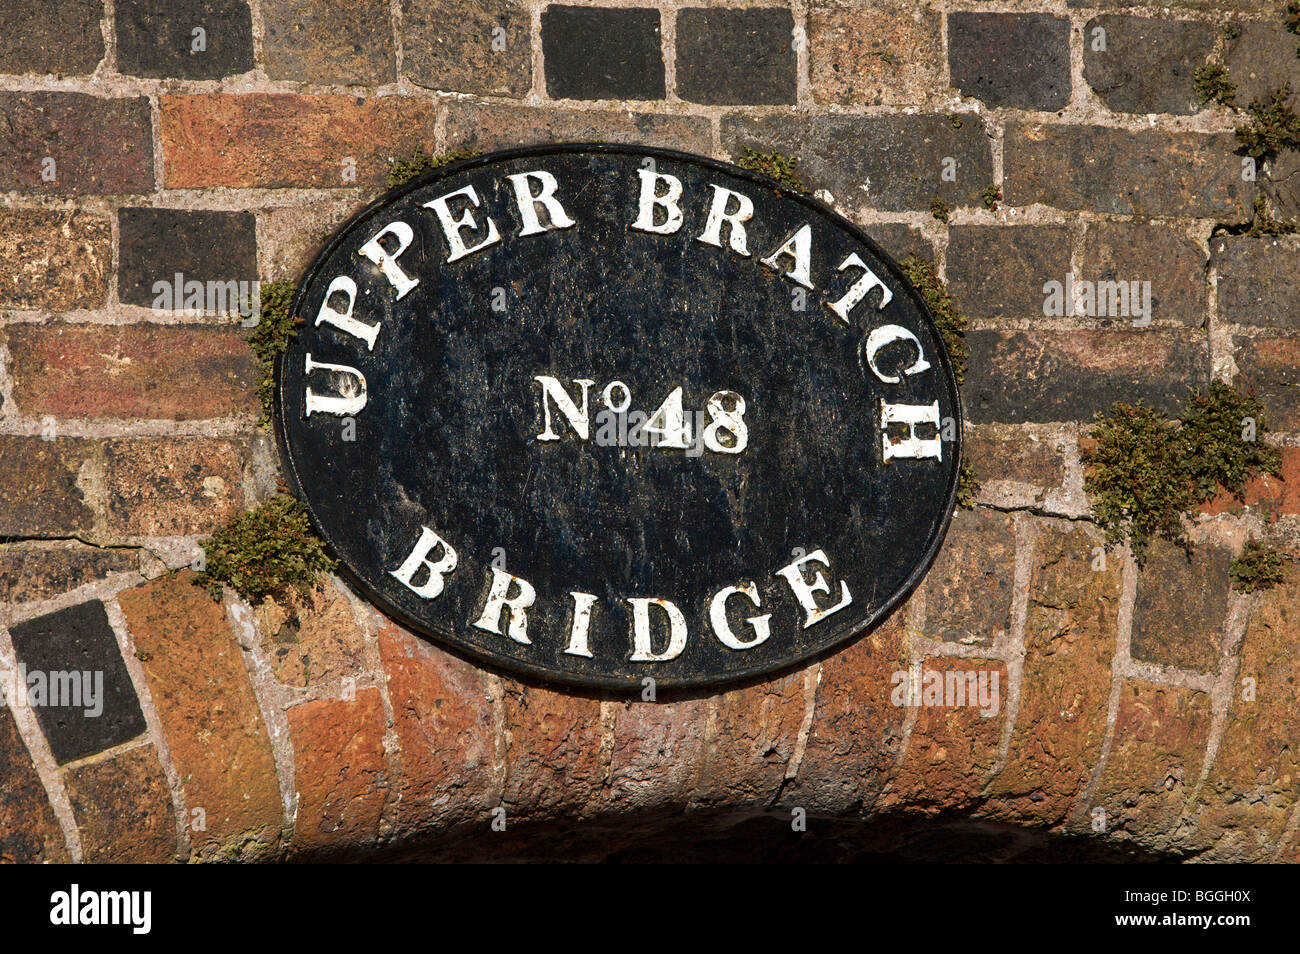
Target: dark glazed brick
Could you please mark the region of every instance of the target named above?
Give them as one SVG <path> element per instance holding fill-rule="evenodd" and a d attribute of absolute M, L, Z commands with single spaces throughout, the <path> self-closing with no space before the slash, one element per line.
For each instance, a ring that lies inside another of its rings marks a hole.
<path fill-rule="evenodd" d="M 1272 431 L 1300 431 L 1300 336 L 1282 336 L 1278 337 L 1233 338 L 1239 374 L 1233 383 L 1240 388 L 1253 389 L 1258 395 L 1264 407 L 1266 429 Z"/>
<path fill-rule="evenodd" d="M 1244 108 L 1254 100 L 1266 98 L 1274 90 L 1289 82 L 1292 88 L 1290 101 L 1293 108 L 1300 109 L 1300 58 L 1295 54 L 1300 38 L 1286 30 L 1280 14 L 1270 22 L 1243 22 L 1238 36 L 1225 42 L 1224 63 L 1228 68 L 1230 79 L 1237 84 L 1236 105 Z"/>
<path fill-rule="evenodd" d="M 1004 143 L 1004 194 L 1008 205 L 1019 206 L 1040 203 L 1068 210 L 1088 209 L 1109 213 L 1148 216 L 1194 216 L 1247 221 L 1254 196 L 1253 183 L 1244 183 L 1234 134 L 1170 133 L 1157 130 L 1131 131 L 1107 127 L 1045 124 L 1007 124 Z"/>
<path fill-rule="evenodd" d="M 1151 319 L 1156 320 L 1173 320 L 1192 327 L 1200 327 L 1204 324 L 1206 303 L 1205 254 L 1198 243 L 1170 227 L 1154 222 L 1106 222 L 1089 222 L 1083 245 L 1079 278 L 1094 281 L 1149 281 L 1151 285 Z M 1121 323 L 1131 320 L 1120 318 Z"/>
<path fill-rule="evenodd" d="M 77 75 L 92 73 L 104 55 L 104 42 L 100 24 L 104 13 L 102 0 L 60 0 L 55 11 L 49 0 L 5 0 L 0 6 L 0 73 Z"/>
<path fill-rule="evenodd" d="M 625 110 L 583 110 L 452 101 L 446 121 L 447 148 L 489 151 L 517 146 L 565 142 L 598 141 L 677 149 L 706 155 L 711 149 L 710 121 L 703 117 L 629 112 Z"/>
<path fill-rule="evenodd" d="M 1044 298 L 1043 285 L 1049 281 L 1063 282 L 1070 267 L 1070 230 L 1063 226 L 1004 227 L 1000 226 L 956 226 L 951 229 L 947 261 L 947 279 L 950 290 L 963 314 L 975 318 L 1002 316 L 1039 317 L 1043 315 Z"/>
<path fill-rule="evenodd" d="M 788 9 L 691 9 L 679 10 L 676 22 L 677 61 L 676 65 L 677 93 L 682 100 L 710 104 L 793 104 L 796 97 L 796 59 L 793 47 L 793 17 Z"/>
<path fill-rule="evenodd" d="M 249 71 L 254 67 L 251 16 L 248 5 L 242 0 L 117 0 L 115 9 L 118 71 L 124 74 L 155 78 L 214 79 Z M 195 29 L 205 30 L 205 50 L 198 52 L 192 49 Z"/>
<path fill-rule="evenodd" d="M 1208 24 L 1195 22 L 1144 18 L 1131 16 L 1100 16 L 1088 21 L 1084 33 L 1084 78 L 1109 109 L 1119 112 L 1188 114 L 1196 111 L 1200 100 L 1193 88 L 1193 72 L 1205 62 L 1214 46 L 1217 31 Z M 1095 49 L 1098 29 L 1104 30 L 1105 50 Z"/>
<path fill-rule="evenodd" d="M 270 78 L 299 80 L 327 84 L 376 84 L 394 81 L 396 77 L 395 48 L 388 0 L 279 0 L 262 6 L 265 35 L 263 43 L 264 68 Z"/>
<path fill-rule="evenodd" d="M 661 99 L 666 92 L 660 41 L 660 15 L 657 10 L 592 8 L 552 5 L 542 13 L 541 26 L 547 93 L 552 99 Z"/>
<path fill-rule="evenodd" d="M 93 442 L 76 439 L 45 440 L 41 437 L 0 436 L 0 472 L 5 478 L 0 484 L 0 537 L 66 536 L 91 532 L 94 522 L 94 514 L 87 502 L 80 485 L 81 473 L 96 450 Z"/>
<path fill-rule="evenodd" d="M 150 307 L 157 296 L 153 291 L 154 282 L 172 282 L 175 273 L 182 273 L 185 281 L 245 281 L 257 278 L 255 216 L 248 212 L 198 211 L 145 208 L 124 208 L 119 211 L 119 297 L 122 303 Z"/>
<path fill-rule="evenodd" d="M 911 255 L 927 261 L 934 261 L 934 250 L 931 244 L 918 229 L 901 224 L 883 223 L 863 225 L 863 230 L 889 255 L 897 262 Z"/>
<path fill-rule="evenodd" d="M 1067 104 L 1070 95 L 1069 20 L 1044 14 L 976 13 L 950 13 L 948 19 L 948 54 L 952 85 L 992 106 L 1044 110 L 1059 110 Z"/>
<path fill-rule="evenodd" d="M 154 185 L 152 131 L 149 101 L 143 97 L 109 99 L 78 93 L 52 92 L 0 92 L 0 185 L 5 190 L 47 194 L 127 194 L 152 192 Z M 46 157 L 54 159 L 55 181 L 45 181 L 42 177 Z"/>
<path fill-rule="evenodd" d="M 118 572 L 138 572 L 139 559 L 131 550 L 79 547 L 75 549 L 0 549 L 0 603 L 21 603 L 47 599 Z"/>
<path fill-rule="evenodd" d="M 809 189 L 829 189 L 839 207 L 852 211 L 863 207 L 889 211 L 927 210 L 936 196 L 954 206 L 975 204 L 974 195 L 992 181 L 992 160 L 989 140 L 976 117 L 963 116 L 959 127 L 944 115 L 878 116 L 824 116 L 804 118 L 773 116 L 756 119 L 740 115 L 724 116 L 720 130 L 724 153 L 739 157 L 747 147 L 761 151 L 776 149 L 798 158 L 800 176 Z M 956 161 L 956 182 L 946 182 L 941 178 L 944 156 Z"/>
<path fill-rule="evenodd" d="M 1228 603 L 1230 550 L 1219 546 L 1195 547 L 1188 554 L 1180 546 L 1158 539 L 1152 544 L 1149 556 L 1139 575 L 1134 610 L 1131 656 L 1135 659 L 1178 668 L 1218 673 Z"/>
<path fill-rule="evenodd" d="M 146 730 L 145 720 L 102 602 L 90 601 L 14 625 L 10 629 L 17 661 L 26 667 L 29 687 L 35 674 L 43 673 L 48 683 L 48 704 L 33 706 L 33 710 L 56 760 L 61 764 L 90 755 L 131 740 Z M 61 673 L 70 673 L 80 681 L 85 673 L 92 673 L 91 691 L 102 689 L 96 703 L 103 708 L 98 714 L 87 714 L 89 700 L 82 694 L 80 706 L 52 705 L 56 701 L 54 688 Z"/>
<path fill-rule="evenodd" d="M 1217 273 L 1218 315 L 1220 322 L 1300 331 L 1300 255 L 1300 246 L 1294 239 L 1284 240 L 1268 237 L 1220 236 L 1210 239 L 1212 260 Z"/>
<path fill-rule="evenodd" d="M 1140 398 L 1149 405 L 1176 415 L 1191 392 L 1206 389 L 1209 364 L 1205 335 L 1147 330 L 1133 331 L 1012 332 L 975 330 L 966 335 L 970 351 L 969 369 L 963 391 L 964 403 L 972 423 L 1092 421 L 1096 412 L 1108 409 L 1116 401 L 1135 402 Z"/>
<path fill-rule="evenodd" d="M 68 862 L 64 837 L 32 759 L 18 731 L 12 714 L 7 705 L 0 708 L 0 781 L 0 856 L 0 863 Z"/>
<path fill-rule="evenodd" d="M 484 95 L 521 96 L 531 88 L 530 13 L 524 6 L 511 0 L 402 0 L 403 75 L 417 85 L 436 89 Z M 493 47 L 494 38 L 504 44 L 504 49 Z"/>

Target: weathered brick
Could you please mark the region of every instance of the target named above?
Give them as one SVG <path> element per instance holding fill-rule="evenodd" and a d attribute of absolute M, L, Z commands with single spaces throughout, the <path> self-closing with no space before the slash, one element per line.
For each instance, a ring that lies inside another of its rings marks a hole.
<path fill-rule="evenodd" d="M 891 702 L 896 674 L 907 670 L 906 608 L 900 608 L 880 626 L 822 662 L 813 716 L 802 761 L 782 803 L 807 808 L 809 813 L 826 812 L 837 814 L 869 812 L 892 771 L 899 755 L 906 709 Z"/>
<path fill-rule="evenodd" d="M 0 863 L 67 862 L 69 857 L 64 836 L 55 816 L 46 792 L 7 705 L 0 712 L 0 777 L 4 780 L 0 787 Z"/>
<path fill-rule="evenodd" d="M 106 301 L 111 260 L 111 224 L 108 219 L 76 210 L 0 209 L 0 307 L 62 311 L 101 307 Z"/>
<path fill-rule="evenodd" d="M 1211 258 L 1217 275 L 1218 315 L 1221 322 L 1300 331 L 1300 290 L 1294 278 L 1300 270 L 1300 243 L 1276 238 L 1225 235 L 1210 239 Z"/>
<path fill-rule="evenodd" d="M 106 760 L 72 768 L 65 776 L 66 789 L 81 837 L 84 860 L 93 863 L 161 863 L 174 860 L 177 854 L 177 823 L 169 786 L 154 746 L 150 744 L 131 749 Z"/>
<path fill-rule="evenodd" d="M 1240 651 L 1240 666 L 1230 694 L 1228 716 L 1214 761 L 1191 814 L 1197 827 L 1192 839 L 1198 847 L 1210 847 L 1200 859 L 1217 862 L 1253 862 L 1266 860 L 1284 833 L 1300 792 L 1300 755 L 1295 744 L 1294 717 L 1300 706 L 1300 652 L 1294 635 L 1300 630 L 1300 588 L 1292 577 L 1290 584 L 1262 591 L 1254 599 Z"/>
<path fill-rule="evenodd" d="M 1209 545 L 1194 547 L 1188 552 L 1178 545 L 1155 539 L 1138 579 L 1131 648 L 1133 658 L 1162 665 L 1205 672 L 1218 672 L 1226 622 L 1229 584 L 1228 568 L 1233 554 L 1227 547 Z"/>
<path fill-rule="evenodd" d="M 365 98 L 337 95 L 263 94 L 212 94 L 160 96 L 160 133 L 163 145 L 165 185 L 170 188 L 200 188 L 218 186 L 241 188 L 323 188 L 368 185 L 386 186 L 390 161 L 419 149 L 429 149 L 433 143 L 436 106 L 432 101 L 403 96 Z M 344 177 L 354 168 L 355 179 Z"/>
<path fill-rule="evenodd" d="M 881 246 L 883 250 L 897 261 L 912 255 L 927 261 L 934 261 L 934 248 L 918 229 L 906 225 L 891 223 L 873 223 L 863 225 L 863 230 Z"/>
<path fill-rule="evenodd" d="M 718 9 L 687 8 L 679 10 L 676 21 L 676 72 L 678 97 L 689 102 L 712 104 L 767 104 L 794 103 L 796 95 L 796 60 L 793 45 L 793 19 L 791 10 L 780 8 Z"/>
<path fill-rule="evenodd" d="M 1105 105 L 1115 112 L 1189 114 L 1197 110 L 1200 100 L 1193 88 L 1193 72 L 1206 61 L 1214 46 L 1217 31 L 1207 23 L 1131 16 L 1104 15 L 1090 19 L 1084 29 L 1084 78 Z"/>
<path fill-rule="evenodd" d="M 866 105 L 918 105 L 942 85 L 943 51 L 940 13 L 929 8 L 895 9 L 882 4 L 863 9 L 837 5 L 813 7 L 808 14 L 809 64 L 814 99 L 821 104 Z"/>
<path fill-rule="evenodd" d="M 102 0 L 62 0 L 56 14 L 45 0 L 6 0 L 4 7 L 5 30 L 0 31 L 0 73 L 77 75 L 92 73 L 104 55 L 104 44 L 101 22 L 104 12 Z"/>
<path fill-rule="evenodd" d="M 283 807 L 269 737 L 245 667 L 243 651 L 229 629 L 224 608 L 192 583 L 194 575 L 186 571 L 119 594 L 118 599 L 132 637 L 184 792 L 188 812 L 201 809 L 206 831 L 190 831 L 191 841 L 199 857 L 256 858 L 275 848 L 279 841 Z"/>
<path fill-rule="evenodd" d="M 54 324 L 46 325 L 13 325 L 3 330 L 3 338 L 9 349 L 14 401 L 22 413 L 36 416 L 130 418 L 158 418 L 185 420 L 256 414 L 258 409 L 255 395 L 257 375 L 251 352 L 238 329 L 188 326 Z"/>
<path fill-rule="evenodd" d="M 964 458 L 972 463 L 982 484 L 1005 481 L 1028 485 L 1044 490 L 1060 487 L 1064 481 L 1064 455 L 1058 443 L 1025 432 L 1019 428 L 983 424 L 965 439 Z"/>
<path fill-rule="evenodd" d="M 10 626 L 17 663 L 26 667 L 29 702 L 55 759 L 62 764 L 129 741 L 145 732 L 146 725 L 139 702 L 102 602 L 89 601 Z"/>
<path fill-rule="evenodd" d="M 482 674 L 477 668 L 429 644 L 386 620 L 379 630 L 378 644 L 387 679 L 400 755 L 401 777 L 396 786 L 398 799 L 393 823 L 398 836 L 418 834 L 476 821 L 490 808 L 496 754 L 493 711 Z"/>
<path fill-rule="evenodd" d="M 304 688 L 334 683 L 345 678 L 355 679 L 365 671 L 365 641 L 353 614 L 351 605 L 337 586 L 326 584 L 322 589 L 314 591 L 305 597 L 293 594 L 284 601 L 268 598 L 256 607 L 262 644 L 277 680 L 286 685 Z"/>
<path fill-rule="evenodd" d="M 781 115 L 753 118 L 736 114 L 723 117 L 721 131 L 723 150 L 738 157 L 746 146 L 761 151 L 776 149 L 798 158 L 801 178 L 812 189 L 828 188 L 839 205 L 850 211 L 864 206 L 888 211 L 929 210 L 932 200 L 938 197 L 953 206 L 974 204 L 976 192 L 993 181 L 990 142 L 977 118 L 933 115 L 861 116 L 828 115 L 803 118 Z M 956 161 L 956 182 L 943 181 L 944 156 Z"/>
<path fill-rule="evenodd" d="M 1260 0 L 1167 0 L 1161 6 L 1198 11 L 1233 13 L 1238 13 L 1255 16 L 1259 16 L 1262 6 Z M 1137 5 L 1131 0 L 1067 0 L 1067 7 L 1103 8 L 1132 7 Z"/>
<path fill-rule="evenodd" d="M 144 97 L 106 98 L 71 92 L 0 92 L 0 124 L 7 132 L 0 140 L 0 179 L 6 190 L 47 195 L 148 193 L 154 189 L 153 152 L 149 101 Z"/>
<path fill-rule="evenodd" d="M 246 451 L 239 443 L 223 439 L 193 438 L 122 438 L 104 442 L 104 481 L 108 496 L 108 525 L 111 532 L 144 536 L 174 536 L 209 533 L 230 520 L 242 508 L 242 475 Z"/>
<path fill-rule="evenodd" d="M 1280 14 L 1270 18 L 1271 22 L 1240 21 L 1238 34 L 1225 42 L 1223 61 L 1229 72 L 1229 79 L 1237 84 L 1236 101 L 1238 106 L 1245 107 L 1255 100 L 1268 98 L 1272 92 L 1289 82 L 1292 88 L 1291 103 L 1293 108 L 1300 107 L 1300 58 L 1296 56 L 1297 37 L 1285 29 Z"/>
<path fill-rule="evenodd" d="M 580 814 L 600 795 L 605 769 L 600 763 L 600 704 L 598 700 L 509 682 L 505 683 L 506 778 L 502 800 L 509 813 L 536 816 Z"/>
<path fill-rule="evenodd" d="M 1239 388 L 1253 389 L 1257 394 L 1265 410 L 1265 428 L 1274 431 L 1300 431 L 1300 336 L 1278 336 L 1249 338 L 1233 337 L 1239 374 L 1233 383 Z"/>
<path fill-rule="evenodd" d="M 139 571 L 139 557 L 129 550 L 99 548 L 62 544 L 56 546 L 35 548 L 30 545 L 0 544 L 0 602 L 12 604 L 44 600 L 117 573 Z"/>
<path fill-rule="evenodd" d="M 1069 23 L 1067 19 L 1045 14 L 987 13 L 953 12 L 948 17 L 948 60 L 952 84 L 968 96 L 975 96 L 991 106 L 1043 110 L 1059 110 L 1065 106 L 1070 97 Z"/>
<path fill-rule="evenodd" d="M 1016 546 L 1015 524 L 1011 515 L 983 509 L 955 511 L 941 550 L 923 583 L 926 609 L 923 634 L 933 639 L 957 643 L 989 646 L 1006 635 L 1010 628 Z"/>
<path fill-rule="evenodd" d="M 1169 333 L 1147 329 L 1130 331 L 1021 332 L 973 331 L 966 335 L 971 357 L 963 391 L 970 419 L 977 423 L 993 421 L 1008 422 L 1091 421 L 1097 411 L 1107 410 L 1116 401 L 1135 402 L 1141 398 L 1149 405 L 1176 415 L 1192 391 L 1204 390 L 1208 383 L 1207 343 L 1203 333 L 1184 332 Z"/>
<path fill-rule="evenodd" d="M 1083 528 L 1045 522 L 1036 537 L 1025 631 L 1025 652 L 1018 710 L 1006 761 L 988 789 L 991 800 L 983 812 L 990 817 L 1050 827 L 1059 826 L 1086 785 L 1099 756 L 1105 733 L 1111 685 L 1111 664 L 1117 633 L 1122 568 L 1118 559 L 1109 559 L 1102 570 L 1093 570 L 1093 551 L 1102 541 Z"/>
<path fill-rule="evenodd" d="M 334 0 L 327 4 L 314 0 L 281 0 L 263 7 L 263 67 L 269 77 L 327 84 L 374 85 L 395 81 L 396 77 L 395 48 L 389 0 Z"/>
<path fill-rule="evenodd" d="M 312 202 L 309 207 L 295 206 L 280 206 L 263 209 L 258 212 L 259 253 L 262 265 L 260 271 L 265 281 L 298 281 L 334 232 L 359 210 L 359 205 L 355 200 L 343 199 L 333 202 L 320 200 Z"/>
<path fill-rule="evenodd" d="M 797 671 L 783 677 L 723 693 L 716 697 L 710 741 L 704 750 L 695 802 L 731 806 L 767 806 L 780 790 L 806 711 L 803 671 Z"/>
<path fill-rule="evenodd" d="M 1044 284 L 1049 281 L 1063 282 L 1070 269 L 1070 230 L 1063 226 L 1032 226 L 1013 228 L 994 226 L 954 226 L 950 230 L 946 275 L 950 291 L 963 314 L 977 318 L 1001 316 L 1024 317 L 1042 316 L 1044 311 Z"/>
<path fill-rule="evenodd" d="M 1126 679 L 1120 690 L 1120 700 L 1112 739 L 1105 766 L 1089 809 L 1104 808 L 1106 829 L 1111 835 L 1121 833 L 1156 848 L 1169 841 L 1186 799 L 1197 784 L 1206 749 L 1211 715 L 1210 696 L 1205 692 Z"/>
<path fill-rule="evenodd" d="M 880 802 L 883 808 L 899 803 L 931 811 L 966 809 L 976 801 L 988 781 L 997 759 L 1006 714 L 1001 704 L 1007 688 L 1005 664 L 978 658 L 927 658 L 922 665 L 917 687 L 921 696 L 910 703 L 919 707 L 903 764 Z"/>
<path fill-rule="evenodd" d="M 175 77 L 187 79 L 214 79 L 251 70 L 254 66 L 251 13 L 245 0 L 116 0 L 115 11 L 118 71 L 125 74 L 148 77 Z"/>
<path fill-rule="evenodd" d="M 77 439 L 5 436 L 0 438 L 0 472 L 6 476 L 0 487 L 0 536 L 21 537 L 54 537 L 87 533 L 93 529 L 94 513 L 86 498 L 81 479 L 96 451 L 92 442 Z"/>
<path fill-rule="evenodd" d="M 711 151 L 709 122 L 701 117 L 673 116 L 622 111 L 612 112 L 505 106 L 455 101 L 450 105 L 446 128 L 448 148 L 489 151 L 503 148 L 568 141 L 600 141 L 672 148 L 706 154 Z"/>
<path fill-rule="evenodd" d="M 287 711 L 294 752 L 298 805 L 292 844 L 296 850 L 335 852 L 370 846 L 375 842 L 390 779 L 383 741 L 386 721 L 379 689 L 358 690 L 353 700 L 320 699 L 295 706 Z"/>
<path fill-rule="evenodd" d="M 1206 257 L 1199 244 L 1173 228 L 1153 222 L 1088 222 L 1081 254 L 1081 270 L 1077 278 L 1098 282 L 1133 281 L 1151 282 L 1150 319 L 1177 321 L 1188 326 L 1199 327 L 1205 323 L 1206 293 L 1205 271 Z M 1130 316 L 1117 316 L 1120 324 L 1130 323 L 1135 312 L 1130 308 Z M 1099 320 L 1105 325 L 1108 319 L 1099 316 Z"/>
<path fill-rule="evenodd" d="M 1004 193 L 1007 204 L 1017 206 L 1040 203 L 1067 210 L 1089 209 L 1101 212 L 1148 216 L 1194 216 L 1245 221 L 1253 201 L 1253 184 L 1242 181 L 1236 139 L 1231 133 L 1201 134 L 1072 125 L 1008 124 L 1004 144 Z"/>
<path fill-rule="evenodd" d="M 1248 481 L 1240 498 L 1223 491 L 1213 499 L 1201 505 L 1201 512 L 1214 515 L 1237 511 L 1244 507 L 1257 508 L 1270 518 L 1280 515 L 1300 514 L 1300 447 L 1283 447 L 1279 449 L 1281 477 L 1266 474 L 1255 477 Z"/>
<path fill-rule="evenodd" d="M 124 208 L 119 211 L 119 260 L 118 293 L 122 303 L 150 307 L 161 297 L 154 289 L 158 281 L 173 286 L 176 274 L 183 275 L 183 282 L 210 282 L 251 281 L 257 278 L 255 218 L 251 213 L 150 208 Z"/>
<path fill-rule="evenodd" d="M 530 14 L 525 6 L 512 0 L 402 0 L 402 31 L 404 42 L 403 76 L 418 85 L 443 90 L 484 95 L 521 96 L 531 88 Z"/>
<path fill-rule="evenodd" d="M 693 792 L 704 750 L 707 715 L 707 701 L 699 698 L 676 701 L 626 702 L 615 710 L 607 799 L 621 811 L 637 811 L 667 806 L 679 808 L 687 804 Z"/>
<path fill-rule="evenodd" d="M 550 5 L 541 14 L 541 31 L 547 92 L 552 99 L 620 99 L 643 100 L 662 99 L 665 94 L 664 67 L 661 48 L 659 11 L 651 9 L 621 9 Z"/>

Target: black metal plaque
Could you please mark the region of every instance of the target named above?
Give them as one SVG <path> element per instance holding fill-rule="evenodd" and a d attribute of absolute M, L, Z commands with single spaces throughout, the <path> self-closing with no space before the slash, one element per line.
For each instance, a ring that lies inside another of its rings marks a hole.
<path fill-rule="evenodd" d="M 278 367 L 278 431 L 293 490 L 305 500 L 321 534 L 363 592 L 381 609 L 431 638 L 501 667 L 564 683 L 640 689 L 647 676 L 661 686 L 703 686 L 787 667 L 850 640 L 888 613 L 920 578 L 939 546 L 955 501 L 962 419 L 949 358 L 926 307 L 895 265 L 863 232 L 816 201 L 734 167 L 681 153 L 606 145 L 575 145 L 506 152 L 459 163 L 383 196 L 339 231 L 306 275 L 293 308 L 301 323 Z"/>

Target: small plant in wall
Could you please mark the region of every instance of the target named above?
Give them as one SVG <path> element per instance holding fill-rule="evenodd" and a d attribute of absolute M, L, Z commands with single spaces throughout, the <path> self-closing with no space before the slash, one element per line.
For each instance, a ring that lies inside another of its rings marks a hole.
<path fill-rule="evenodd" d="M 466 150 L 450 151 L 435 155 L 423 150 L 418 150 L 406 157 L 393 160 L 390 164 L 388 182 L 390 189 L 403 185 L 425 174 L 456 162 L 475 157 L 481 153 L 476 151 Z"/>
<path fill-rule="evenodd" d="M 804 194 L 808 191 L 797 170 L 798 160 L 775 150 L 760 153 L 746 146 L 742 155 L 736 158 L 736 164 L 741 168 L 764 175 Z"/>
<path fill-rule="evenodd" d="M 1230 576 L 1233 588 L 1240 592 L 1248 593 L 1271 588 L 1283 582 L 1285 556 L 1272 547 L 1252 538 L 1245 545 L 1241 553 L 1230 565 Z"/>

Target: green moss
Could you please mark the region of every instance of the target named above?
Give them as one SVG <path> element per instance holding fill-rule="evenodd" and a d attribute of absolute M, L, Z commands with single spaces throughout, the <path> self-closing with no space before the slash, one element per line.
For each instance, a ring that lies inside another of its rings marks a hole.
<path fill-rule="evenodd" d="M 949 219 L 951 208 L 945 201 L 938 197 L 936 197 L 931 200 L 930 209 L 931 213 L 934 218 L 942 222 L 947 223 Z"/>
<path fill-rule="evenodd" d="M 1228 79 L 1228 67 L 1219 63 L 1208 63 L 1194 70 L 1193 79 L 1193 88 L 1202 103 L 1213 102 L 1223 106 L 1235 106 L 1236 84 Z"/>
<path fill-rule="evenodd" d="M 1268 203 L 1264 195 L 1258 195 L 1254 200 L 1252 221 L 1250 226 L 1243 234 L 1255 236 L 1273 236 L 1296 233 L 1298 226 L 1296 220 L 1292 219 L 1284 220 L 1275 219 L 1271 214 L 1268 207 Z"/>
<path fill-rule="evenodd" d="M 317 572 L 330 572 L 337 562 L 326 554 L 320 540 L 314 535 L 304 503 L 281 492 L 253 510 L 240 515 L 202 544 L 205 557 L 205 570 L 195 576 L 194 583 L 205 587 L 214 599 L 219 599 L 223 585 L 228 585 L 247 601 L 256 602 L 268 596 L 284 600 L 293 590 L 305 595 L 312 591 Z"/>
<path fill-rule="evenodd" d="M 990 184 L 978 193 L 976 197 L 982 201 L 985 207 L 991 211 L 996 211 L 1003 197 L 1001 191 L 996 185 Z"/>
<path fill-rule="evenodd" d="M 1109 543 L 1129 542 L 1139 563 L 1144 560 L 1150 540 L 1157 535 L 1179 543 L 1183 540 L 1182 517 L 1200 502 L 1215 496 L 1220 487 L 1240 497 L 1247 480 L 1260 473 L 1279 473 L 1279 452 L 1253 438 L 1266 431 L 1258 399 L 1216 381 L 1205 395 L 1191 397 L 1184 411 L 1181 425 L 1160 411 L 1138 404 L 1115 403 L 1108 414 L 1097 414 L 1096 448 L 1085 452 L 1085 489 L 1092 499 L 1092 512 L 1104 529 Z"/>
<path fill-rule="evenodd" d="M 766 176 L 805 194 L 808 190 L 803 183 L 797 171 L 798 160 L 775 150 L 767 152 L 758 152 L 745 146 L 743 155 L 736 159 L 736 164 L 741 168 Z"/>
<path fill-rule="evenodd" d="M 258 395 L 261 406 L 260 425 L 268 425 L 272 419 L 274 399 L 274 363 L 278 355 L 286 349 L 289 339 L 296 334 L 294 326 L 299 321 L 290 314 L 290 309 L 298 287 L 292 282 L 274 282 L 260 286 L 260 310 L 258 323 L 247 339 L 258 361 L 260 374 L 258 386 Z"/>
<path fill-rule="evenodd" d="M 949 116 L 949 124 L 954 129 L 961 129 L 963 125 L 963 120 L 961 116 L 953 114 Z"/>
<path fill-rule="evenodd" d="M 1235 40 L 1241 35 L 1242 29 L 1240 23 L 1230 22 L 1223 26 L 1222 31 L 1224 37 L 1228 40 Z"/>
<path fill-rule="evenodd" d="M 1285 9 L 1285 21 L 1286 29 L 1294 34 L 1300 34 L 1300 0 L 1289 0 Z"/>
<path fill-rule="evenodd" d="M 965 509 L 971 509 L 975 506 L 975 502 L 980 490 L 981 486 L 976 476 L 973 466 L 968 460 L 963 459 L 960 468 L 956 499 L 957 505 Z"/>
<path fill-rule="evenodd" d="M 388 184 L 391 189 L 407 183 L 425 174 L 455 162 L 475 157 L 479 152 L 466 150 L 445 152 L 434 156 L 423 150 L 418 150 L 405 158 L 392 161 L 389 170 Z"/>
<path fill-rule="evenodd" d="M 909 281 L 919 292 L 929 308 L 951 358 L 957 383 L 963 383 L 967 365 L 967 348 L 964 336 L 967 325 L 967 318 L 959 313 L 949 294 L 945 284 L 938 276 L 934 264 L 914 255 L 910 255 L 898 263 Z"/>
<path fill-rule="evenodd" d="M 1283 582 L 1284 556 L 1274 549 L 1255 540 L 1249 540 L 1245 545 L 1241 554 L 1230 564 L 1230 575 L 1233 589 L 1240 592 L 1251 593 L 1257 590 L 1271 588 Z"/>
<path fill-rule="evenodd" d="M 1282 150 L 1300 150 L 1300 117 L 1289 104 L 1290 87 L 1288 83 L 1270 93 L 1267 99 L 1256 99 L 1248 108 L 1250 119 L 1249 123 L 1236 129 L 1235 134 L 1243 152 L 1256 159 L 1272 155 Z"/>

